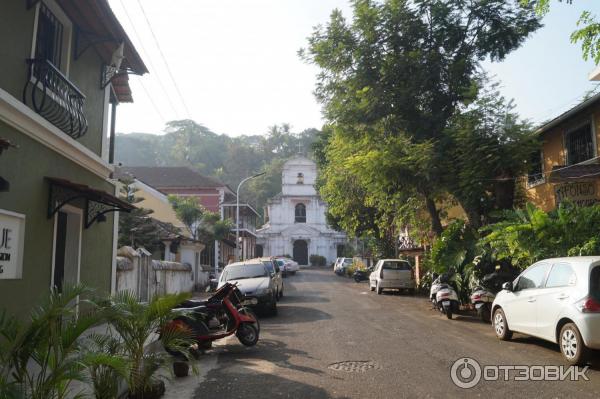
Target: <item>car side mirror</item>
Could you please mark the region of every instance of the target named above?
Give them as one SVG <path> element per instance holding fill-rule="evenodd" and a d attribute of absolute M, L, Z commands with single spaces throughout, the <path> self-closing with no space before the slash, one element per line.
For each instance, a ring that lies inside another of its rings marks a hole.
<path fill-rule="evenodd" d="M 502 289 L 505 290 L 509 291 L 513 291 L 513 286 L 512 282 L 509 281 L 502 284 Z"/>

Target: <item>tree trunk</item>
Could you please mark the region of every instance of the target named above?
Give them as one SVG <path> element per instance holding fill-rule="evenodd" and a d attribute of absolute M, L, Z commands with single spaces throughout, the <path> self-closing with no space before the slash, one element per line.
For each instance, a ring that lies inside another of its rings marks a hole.
<path fill-rule="evenodd" d="M 438 237 L 442 234 L 443 230 L 437 207 L 434 200 L 427 195 L 425 195 L 426 207 L 431 219 L 431 227 L 434 234 Z"/>

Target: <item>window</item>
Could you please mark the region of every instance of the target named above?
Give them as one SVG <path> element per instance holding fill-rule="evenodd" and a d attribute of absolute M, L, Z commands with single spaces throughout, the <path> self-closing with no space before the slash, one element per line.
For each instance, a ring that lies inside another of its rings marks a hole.
<path fill-rule="evenodd" d="M 515 291 L 542 287 L 546 275 L 549 268 L 549 264 L 544 263 L 540 264 L 534 265 L 528 269 L 519 277 L 517 282 Z"/>
<path fill-rule="evenodd" d="M 304 204 L 300 203 L 295 206 L 295 222 L 298 223 L 306 223 L 306 208 Z"/>
<path fill-rule="evenodd" d="M 533 154 L 529 164 L 528 177 L 527 182 L 529 186 L 534 186 L 544 182 L 545 181 L 543 171 L 543 155 L 540 149 Z"/>
<path fill-rule="evenodd" d="M 568 165 L 572 165 L 580 163 L 590 159 L 594 158 L 595 154 L 594 147 L 591 124 L 589 123 L 567 133 L 566 137 L 567 163 Z"/>
<path fill-rule="evenodd" d="M 402 261 L 387 261 L 383 263 L 383 269 L 386 270 L 401 270 L 408 271 L 412 270 L 412 268 L 408 262 Z"/>
<path fill-rule="evenodd" d="M 63 37 L 63 25 L 44 3 L 41 3 L 39 10 L 37 35 L 36 36 L 35 58 L 44 59 L 49 61 L 58 68 L 60 68 L 61 64 Z"/>
<path fill-rule="evenodd" d="M 31 57 L 36 59 L 47 60 L 64 74 L 68 77 L 68 68 L 71 40 L 72 24 L 66 15 L 54 0 L 45 0 L 38 3 L 37 14 L 36 29 L 34 33 L 34 42 Z"/>
<path fill-rule="evenodd" d="M 303 173 L 298 173 L 297 178 L 297 184 L 304 184 L 304 177 Z"/>
<path fill-rule="evenodd" d="M 546 282 L 546 288 L 556 287 L 560 287 L 574 285 L 576 282 L 576 276 L 572 268 L 569 264 L 564 263 L 554 264 Z"/>

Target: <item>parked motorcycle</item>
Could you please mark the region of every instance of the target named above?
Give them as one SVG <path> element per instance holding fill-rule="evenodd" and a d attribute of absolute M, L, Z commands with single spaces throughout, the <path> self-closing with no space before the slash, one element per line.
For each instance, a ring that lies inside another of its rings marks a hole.
<path fill-rule="evenodd" d="M 434 307 L 444 314 L 445 314 L 448 319 L 452 319 L 453 314 L 458 313 L 460 309 L 460 304 L 457 293 L 454 288 L 450 284 L 450 275 L 446 273 L 435 277 L 430 289 L 430 299 Z"/>
<path fill-rule="evenodd" d="M 373 269 L 374 268 L 370 267 L 366 269 L 358 269 L 353 273 L 353 277 L 355 281 L 357 283 L 368 280 L 370 275 L 371 272 L 372 274 Z"/>
<path fill-rule="evenodd" d="M 511 281 L 518 275 L 513 271 L 500 271 L 500 267 L 498 266 L 495 272 L 485 275 L 482 280 L 482 284 L 475 287 L 470 297 L 471 301 L 474 305 L 476 309 L 478 317 L 483 321 L 489 323 L 491 320 L 491 308 L 496 295 L 500 290 L 503 283 L 507 281 Z"/>
<path fill-rule="evenodd" d="M 478 286 L 474 288 L 472 293 L 470 297 L 472 303 L 475 307 L 478 317 L 484 322 L 489 323 L 491 320 L 491 310 L 492 304 L 495 298 L 496 293 L 485 287 L 481 286 Z"/>
<path fill-rule="evenodd" d="M 199 347 L 203 349 L 210 348 L 213 341 L 235 334 L 238 339 L 243 345 L 252 346 L 256 344 L 259 338 L 260 328 L 257 316 L 246 306 L 256 304 L 257 299 L 244 300 L 243 295 L 235 284 L 226 283 L 206 301 L 192 300 L 186 301 L 173 311 L 179 315 L 168 324 L 166 328 L 180 328 L 190 330 Z M 178 355 L 178 353 L 169 352 L 174 355 Z"/>

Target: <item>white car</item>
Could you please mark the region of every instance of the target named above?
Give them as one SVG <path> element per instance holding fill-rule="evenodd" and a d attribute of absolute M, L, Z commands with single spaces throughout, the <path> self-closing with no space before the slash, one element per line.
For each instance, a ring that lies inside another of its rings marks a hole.
<path fill-rule="evenodd" d="M 381 259 L 375 266 L 373 271 L 370 275 L 369 280 L 370 290 L 381 294 L 384 289 L 396 289 L 400 290 L 404 289 L 413 294 L 416 287 L 416 282 L 413 268 L 408 261 L 400 259 Z"/>
<path fill-rule="evenodd" d="M 498 293 L 492 305 L 492 323 L 497 337 L 502 340 L 510 340 L 514 331 L 541 338 L 558 344 L 564 357 L 570 364 L 579 365 L 585 364 L 590 353 L 589 348 L 600 349 L 600 257 L 569 257 L 543 260 L 534 264 L 521 273 L 513 282 L 504 283 L 502 291 Z"/>
<path fill-rule="evenodd" d="M 354 261 L 353 262 L 353 258 L 341 257 L 343 258 L 338 258 L 338 260 L 334 268 L 334 272 L 339 275 L 345 275 L 346 271 L 346 269 L 352 265 Z"/>

